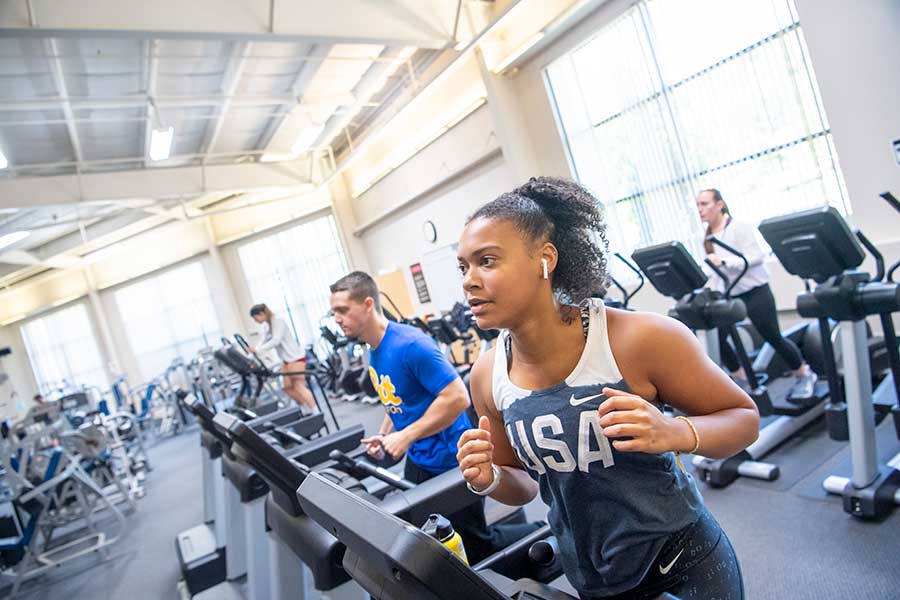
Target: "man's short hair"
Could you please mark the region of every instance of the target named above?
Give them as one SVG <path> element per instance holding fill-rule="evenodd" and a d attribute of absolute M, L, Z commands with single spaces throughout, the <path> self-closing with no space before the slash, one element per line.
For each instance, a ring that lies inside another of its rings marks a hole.
<path fill-rule="evenodd" d="M 381 311 L 381 306 L 379 290 L 377 285 L 373 278 L 367 273 L 360 271 L 354 271 L 340 278 L 330 286 L 330 292 L 335 293 L 344 291 L 349 292 L 350 298 L 357 302 L 363 303 L 367 297 L 373 298 L 377 310 Z"/>

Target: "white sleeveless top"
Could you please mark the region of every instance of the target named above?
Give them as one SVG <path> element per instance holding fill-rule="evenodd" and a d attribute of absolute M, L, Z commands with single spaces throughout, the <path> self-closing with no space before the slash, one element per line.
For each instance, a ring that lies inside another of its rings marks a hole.
<path fill-rule="evenodd" d="M 588 334 L 583 352 L 573 371 L 565 378 L 564 383 L 570 387 L 593 385 L 598 382 L 616 383 L 624 379 L 614 358 L 609 340 L 605 306 L 601 299 L 593 298 L 589 300 L 589 317 Z M 508 363 L 506 348 L 509 331 L 503 330 L 497 339 L 492 376 L 492 388 L 494 401 L 498 411 L 502 412 L 518 398 L 529 395 L 532 391 L 518 387 L 510 380 L 507 367 Z"/>

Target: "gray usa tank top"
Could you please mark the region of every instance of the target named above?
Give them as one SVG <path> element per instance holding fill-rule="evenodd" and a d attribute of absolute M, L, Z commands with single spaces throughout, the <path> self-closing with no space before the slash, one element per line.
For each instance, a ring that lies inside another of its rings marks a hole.
<path fill-rule="evenodd" d="M 558 539 L 562 564 L 572 586 L 584 596 L 609 596 L 629 590 L 641 582 L 670 534 L 676 533 L 696 521 L 704 510 L 702 499 L 693 478 L 677 468 L 673 453 L 655 454 L 616 451 L 602 433 L 597 410 L 606 397 L 601 393 L 604 387 L 630 391 L 616 363 L 609 343 L 605 307 L 601 300 L 592 300 L 588 306 L 589 316 L 585 348 L 574 370 L 564 381 L 548 389 L 532 391 L 520 388 L 510 381 L 507 365 L 507 330 L 497 340 L 492 378 L 493 399 L 503 416 L 506 433 L 524 468 L 539 483 L 542 500 L 550 507 L 548 519 Z"/>

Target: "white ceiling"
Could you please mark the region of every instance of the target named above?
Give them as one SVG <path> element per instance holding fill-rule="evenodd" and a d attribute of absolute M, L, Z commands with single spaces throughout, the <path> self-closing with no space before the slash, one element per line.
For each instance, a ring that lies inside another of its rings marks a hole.
<path fill-rule="evenodd" d="M 444 49 L 453 48 L 462 8 L 472 0 L 332 0 L 328 3 L 247 0 L 225 3 L 209 0 L 176 1 L 100 0 L 70 4 L 44 0 L 11 0 L 0 5 L 0 149 L 9 161 L 0 178 L 51 181 L 56 177 L 77 175 L 78 185 L 97 174 L 155 172 L 166 178 L 178 167 L 244 165 L 267 160 L 292 159 L 291 148 L 304 131 L 316 133 L 312 146 L 327 149 L 336 138 L 343 142 L 383 107 L 381 102 L 412 82 Z M 69 204 L 49 204 L 38 197 L 0 198 L 0 234 L 32 230 L 32 235 L 0 252 L 12 250 L 33 250 L 86 224 L 143 208 L 141 204 L 78 199 Z M 172 126 L 175 134 L 170 159 L 157 162 L 149 160 L 149 139 L 152 128 Z M 148 198 L 163 207 L 173 204 L 173 197 Z M 12 268 L 0 266 L 0 277 Z"/>

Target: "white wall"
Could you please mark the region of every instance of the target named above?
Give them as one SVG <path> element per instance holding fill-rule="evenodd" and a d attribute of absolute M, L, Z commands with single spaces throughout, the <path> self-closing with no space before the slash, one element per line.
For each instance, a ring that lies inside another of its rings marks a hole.
<path fill-rule="evenodd" d="M 415 311 L 420 314 L 449 309 L 455 299 L 440 291 L 448 288 L 461 294 L 461 283 L 454 258 L 448 263 L 443 253 L 455 255 L 455 250 L 447 247 L 457 242 L 465 223 L 465 219 L 481 205 L 513 187 L 516 183 L 502 157 L 498 157 L 470 172 L 465 180 L 438 190 L 433 194 L 398 213 L 366 233 L 364 240 L 373 274 L 398 268 L 404 273 Z M 432 302 L 424 304 L 419 303 L 409 268 L 413 263 L 422 263 Z M 437 240 L 433 245 L 425 241 L 421 225 L 427 220 L 433 221 L 437 232 Z"/>
<path fill-rule="evenodd" d="M 450 252 L 448 246 L 457 242 L 467 216 L 480 206 L 518 184 L 499 150 L 498 140 L 487 107 L 482 107 L 413 158 L 386 177 L 355 200 L 353 206 L 357 221 L 367 228 L 357 232 L 364 246 L 370 270 L 372 274 L 399 269 L 404 273 L 414 309 L 419 314 L 448 309 L 453 301 L 440 290 L 454 290 L 458 280 L 454 261 L 449 261 L 441 254 Z M 422 263 L 425 277 L 432 295 L 432 302 L 419 304 L 409 268 L 413 263 Z M 432 244 L 425 241 L 422 227 L 426 220 L 433 221 L 437 231 L 437 241 Z"/>
<path fill-rule="evenodd" d="M 828 119 L 830 123 L 852 205 L 854 222 L 893 260 L 900 258 L 900 216 L 876 195 L 888 189 L 900 198 L 900 166 L 894 161 L 889 141 L 900 138 L 900 3 L 896 0 L 867 0 L 859 2 L 840 0 L 797 0 L 800 17 Z"/>

